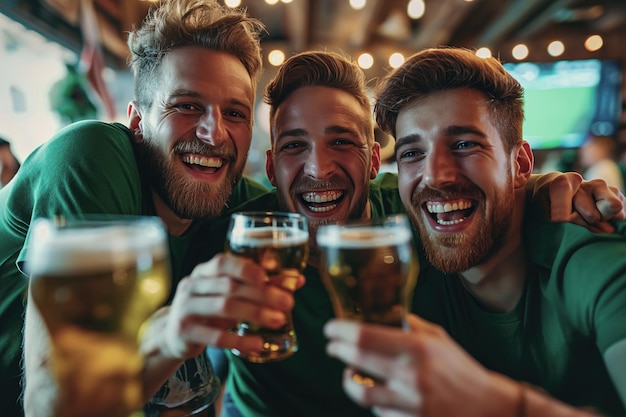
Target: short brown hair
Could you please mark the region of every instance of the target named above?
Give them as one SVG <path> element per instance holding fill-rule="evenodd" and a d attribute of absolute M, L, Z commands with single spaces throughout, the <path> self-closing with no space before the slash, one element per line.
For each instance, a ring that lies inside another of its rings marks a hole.
<path fill-rule="evenodd" d="M 187 46 L 199 46 L 232 54 L 242 62 L 252 80 L 253 94 L 255 90 L 262 67 L 260 41 L 261 33 L 265 30 L 263 25 L 259 20 L 248 17 L 244 11 L 228 8 L 219 4 L 214 0 L 164 0 L 160 5 L 150 11 L 140 27 L 129 34 L 128 43 L 131 52 L 130 65 L 134 75 L 134 93 L 139 106 L 150 107 L 156 86 L 156 71 L 160 65 L 165 54 L 172 49 Z"/>
<path fill-rule="evenodd" d="M 504 142 L 505 148 L 508 152 L 518 143 L 522 141 L 522 128 L 524 116 L 523 107 L 523 89 L 519 82 L 494 58 L 480 58 L 472 51 L 460 48 L 431 48 L 419 52 L 408 58 L 406 62 L 383 79 L 377 89 L 377 98 L 374 109 L 376 121 L 382 129 L 396 136 L 396 123 L 399 111 L 406 105 L 420 100 L 434 92 L 458 88 L 468 88 L 478 90 L 485 95 L 492 119 Z"/>
<path fill-rule="evenodd" d="M 374 134 L 371 104 L 366 91 L 366 84 L 365 75 L 358 65 L 346 57 L 334 52 L 322 51 L 306 51 L 292 56 L 283 63 L 275 76 L 266 87 L 264 97 L 265 102 L 270 105 L 270 126 L 274 125 L 276 111 L 280 104 L 299 88 L 320 86 L 339 89 L 348 93 L 354 97 L 368 114 L 369 125 L 364 127 L 369 143 L 374 143 Z M 273 129 L 270 129 L 273 143 Z"/>

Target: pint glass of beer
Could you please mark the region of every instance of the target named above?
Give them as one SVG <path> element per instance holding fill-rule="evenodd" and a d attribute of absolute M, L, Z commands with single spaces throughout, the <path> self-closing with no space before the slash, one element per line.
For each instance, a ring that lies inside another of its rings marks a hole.
<path fill-rule="evenodd" d="M 264 269 L 270 278 L 268 285 L 277 285 L 290 290 L 295 290 L 298 275 L 306 266 L 309 251 L 308 242 L 308 229 L 305 217 L 294 213 L 268 212 L 240 212 L 232 214 L 227 237 L 226 248 L 227 252 L 252 259 Z M 263 350 L 257 355 L 249 355 L 244 358 L 255 363 L 260 363 L 284 359 L 297 351 L 298 345 L 290 314 L 287 324 L 279 329 L 266 329 L 252 323 L 243 322 L 239 323 L 236 330 L 239 335 L 252 334 L 260 335 L 264 339 Z M 244 357 L 240 351 L 233 350 L 233 354 Z"/>
<path fill-rule="evenodd" d="M 372 323 L 407 328 L 406 316 L 419 271 L 419 264 L 412 243 L 412 229 L 405 215 L 394 215 L 387 217 L 365 221 L 354 221 L 342 224 L 326 225 L 318 227 L 316 239 L 321 258 L 321 274 L 330 296 L 337 317 Z M 363 377 L 362 383 L 371 384 L 375 382 L 370 377 Z"/>
<path fill-rule="evenodd" d="M 29 239 L 27 269 L 30 274 L 30 286 L 31 298 L 39 311 L 48 330 L 52 341 L 52 368 L 58 383 L 60 396 L 56 416 L 90 415 L 95 416 L 126 417 L 140 410 L 143 402 L 140 374 L 142 363 L 138 348 L 138 334 L 143 323 L 166 300 L 170 287 L 170 270 L 166 232 L 158 217 L 134 217 L 57 221 L 39 219 L 34 222 Z"/>

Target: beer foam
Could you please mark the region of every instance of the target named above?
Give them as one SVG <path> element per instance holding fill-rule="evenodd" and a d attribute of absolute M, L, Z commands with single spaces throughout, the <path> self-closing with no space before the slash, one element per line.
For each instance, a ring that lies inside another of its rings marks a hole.
<path fill-rule="evenodd" d="M 308 232 L 304 230 L 296 228 L 284 228 L 268 226 L 248 229 L 243 229 L 236 231 L 230 235 L 229 239 L 232 244 L 239 246 L 262 247 L 272 246 L 273 247 L 286 247 L 299 245 L 308 242 Z"/>
<path fill-rule="evenodd" d="M 368 248 L 404 244 L 412 239 L 412 235 L 409 229 L 402 227 L 373 227 L 353 228 L 333 225 L 320 227 L 317 234 L 317 243 L 319 247 L 350 248 Z"/>
<path fill-rule="evenodd" d="M 167 248 L 164 231 L 156 227 L 138 227 L 118 225 L 85 229 L 78 228 L 56 229 L 49 222 L 38 222 L 33 227 L 27 258 L 27 266 L 29 273 L 33 275 L 66 273 L 71 271 L 94 272 L 110 270 L 112 266 L 116 268 L 136 265 L 148 256 L 152 259 L 163 259 L 166 255 Z"/>

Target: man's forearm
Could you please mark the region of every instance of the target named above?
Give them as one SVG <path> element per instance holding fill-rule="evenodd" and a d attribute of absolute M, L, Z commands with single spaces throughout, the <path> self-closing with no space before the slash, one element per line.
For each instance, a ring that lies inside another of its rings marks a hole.
<path fill-rule="evenodd" d="M 144 362 L 142 374 L 142 381 L 144 402 L 148 402 L 170 376 L 174 374 L 184 361 L 180 359 L 168 357 L 163 354 L 162 345 L 160 342 L 160 338 L 165 327 L 169 307 L 164 307 L 155 313 L 151 318 L 141 338 L 141 352 L 144 358 Z"/>
<path fill-rule="evenodd" d="M 502 375 L 496 373 L 492 373 L 492 377 L 494 390 L 493 396 L 494 402 L 500 404 L 501 410 L 497 411 L 496 415 L 519 417 L 531 417 L 535 416 L 548 417 L 599 417 L 600 415 L 589 410 L 580 408 L 576 408 L 560 401 L 532 386 L 527 384 L 516 382 Z M 514 396 L 510 393 L 517 392 Z"/>
<path fill-rule="evenodd" d="M 24 372 L 25 376 L 24 397 L 24 408 L 26 417 L 50 417 L 54 415 L 54 411 L 58 402 L 58 386 L 50 368 L 51 344 L 48 332 L 38 311 L 31 302 L 27 302 L 24 335 Z"/>

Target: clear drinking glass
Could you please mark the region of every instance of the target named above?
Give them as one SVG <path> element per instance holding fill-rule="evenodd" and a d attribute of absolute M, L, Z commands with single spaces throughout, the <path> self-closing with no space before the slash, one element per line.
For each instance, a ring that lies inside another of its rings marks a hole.
<path fill-rule="evenodd" d="M 318 228 L 316 239 L 321 258 L 321 275 L 332 301 L 336 317 L 371 323 L 407 328 L 406 318 L 419 271 L 419 263 L 412 244 L 412 229 L 406 216 L 400 214 L 366 221 L 353 221 L 342 224 L 325 225 Z M 368 385 L 375 384 L 375 380 L 367 375 L 356 374 L 357 381 Z"/>
<path fill-rule="evenodd" d="M 308 228 L 305 217 L 295 213 L 269 212 L 241 212 L 232 214 L 228 231 L 226 245 L 227 252 L 250 258 L 264 268 L 270 278 L 270 283 L 294 291 L 297 281 L 297 277 L 305 268 L 309 254 L 308 239 Z M 298 346 L 291 315 L 288 315 L 288 323 L 280 329 L 267 329 L 252 323 L 240 322 L 236 330 L 239 335 L 254 334 L 262 336 L 264 340 L 263 349 L 258 355 L 243 355 L 239 350 L 233 350 L 233 353 L 255 363 L 260 363 L 284 359 L 297 351 Z"/>
<path fill-rule="evenodd" d="M 142 414 L 141 356 L 138 350 L 138 335 L 145 320 L 165 302 L 170 289 L 171 275 L 166 231 L 158 217 L 111 217 L 89 220 L 59 220 L 38 219 L 33 223 L 29 243 L 27 266 L 30 276 L 30 288 L 31 296 L 42 317 L 51 337 L 52 345 L 52 369 L 58 382 L 60 399 L 55 416 L 89 415 L 94 416 L 123 417 Z"/>

